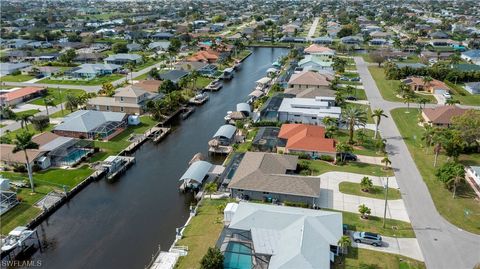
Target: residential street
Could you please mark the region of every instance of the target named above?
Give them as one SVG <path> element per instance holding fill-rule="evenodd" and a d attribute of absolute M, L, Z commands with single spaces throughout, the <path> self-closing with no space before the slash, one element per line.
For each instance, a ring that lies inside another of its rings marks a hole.
<path fill-rule="evenodd" d="M 314 35 L 319 22 L 319 17 L 316 17 L 313 22 L 309 30 L 307 37 L 308 40 L 312 39 Z"/>
<path fill-rule="evenodd" d="M 387 148 L 395 173 L 409 217 L 413 226 L 428 268 L 438 269 L 442 268 L 449 269 L 471 269 L 476 263 L 480 262 L 480 236 L 464 231 L 449 223 L 438 213 L 432 200 L 429 191 L 422 178 L 390 114 L 390 110 L 397 107 L 403 107 L 403 105 L 392 102 L 384 101 L 362 57 L 355 57 L 355 62 L 366 91 L 367 96 L 373 110 L 381 107 L 389 117 L 381 120 L 380 129 L 382 135 L 387 141 Z"/>

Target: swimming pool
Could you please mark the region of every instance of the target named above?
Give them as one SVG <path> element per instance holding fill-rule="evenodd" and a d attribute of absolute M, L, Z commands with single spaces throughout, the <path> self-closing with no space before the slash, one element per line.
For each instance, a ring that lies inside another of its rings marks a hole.
<path fill-rule="evenodd" d="M 253 267 L 252 258 L 252 252 L 250 248 L 243 244 L 234 242 L 229 242 L 226 250 L 224 254 L 224 269 L 250 269 Z"/>
<path fill-rule="evenodd" d="M 68 154 L 63 160 L 63 163 L 67 165 L 71 165 L 75 163 L 80 160 L 83 156 L 87 155 L 87 154 L 89 151 L 85 149 L 76 149 Z"/>

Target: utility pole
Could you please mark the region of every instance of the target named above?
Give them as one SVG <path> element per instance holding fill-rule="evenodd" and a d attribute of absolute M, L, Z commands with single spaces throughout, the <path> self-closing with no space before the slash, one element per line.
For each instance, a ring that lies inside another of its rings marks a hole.
<path fill-rule="evenodd" d="M 385 228 L 386 220 L 387 205 L 388 197 L 388 185 L 389 179 L 387 174 L 386 180 L 385 197 L 384 215 L 383 222 L 383 228 Z"/>
<path fill-rule="evenodd" d="M 60 99 L 60 103 L 62 114 L 63 117 L 64 115 L 63 100 L 63 93 L 61 89 L 60 91 L 60 87 L 57 87 L 57 91 L 59 92 Z"/>

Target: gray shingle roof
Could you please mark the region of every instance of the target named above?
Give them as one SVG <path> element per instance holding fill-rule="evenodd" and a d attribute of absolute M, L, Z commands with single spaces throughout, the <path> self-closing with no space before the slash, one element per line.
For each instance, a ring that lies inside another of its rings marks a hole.
<path fill-rule="evenodd" d="M 54 130 L 64 131 L 83 132 L 89 132 L 93 130 L 103 124 L 107 122 L 119 122 L 123 120 L 126 114 L 125 113 L 111 112 L 106 112 L 90 110 L 78 110 L 70 114 L 65 117 L 63 122 L 55 127 Z"/>

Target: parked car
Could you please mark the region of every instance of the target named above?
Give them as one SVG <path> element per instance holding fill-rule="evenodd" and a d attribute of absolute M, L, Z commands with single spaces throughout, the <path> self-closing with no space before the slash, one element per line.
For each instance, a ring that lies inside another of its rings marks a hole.
<path fill-rule="evenodd" d="M 449 92 L 445 92 L 444 94 L 443 92 L 443 96 L 447 99 L 450 99 L 452 97 L 450 93 Z"/>
<path fill-rule="evenodd" d="M 360 81 L 360 77 L 354 77 L 349 80 L 351 81 Z"/>
<path fill-rule="evenodd" d="M 357 161 L 357 159 L 358 159 L 356 155 L 351 153 L 340 153 L 338 157 L 338 158 L 342 159 L 346 161 Z"/>
<path fill-rule="evenodd" d="M 347 96 L 346 99 L 347 100 L 353 101 L 357 101 L 357 98 L 353 96 Z"/>
<path fill-rule="evenodd" d="M 342 76 L 341 78 L 340 76 L 340 80 L 345 81 L 349 81 L 349 78 L 347 77 Z"/>
<path fill-rule="evenodd" d="M 379 247 L 380 246 L 382 246 L 382 237 L 378 234 L 367 232 L 354 232 L 352 236 L 353 236 L 353 238 L 354 242 L 359 243 L 371 244 L 371 245 Z"/>

